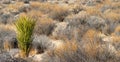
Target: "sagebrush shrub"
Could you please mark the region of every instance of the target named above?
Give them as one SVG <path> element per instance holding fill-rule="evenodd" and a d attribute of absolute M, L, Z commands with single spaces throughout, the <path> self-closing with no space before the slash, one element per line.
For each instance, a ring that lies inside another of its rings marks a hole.
<path fill-rule="evenodd" d="M 10 41 L 10 39 L 8 39 L 8 38 L 15 38 L 16 36 L 15 36 L 16 34 L 15 34 L 14 30 L 11 28 L 11 25 L 4 25 L 4 24 L 2 25 L 2 24 L 0 24 L 0 50 L 3 49 L 3 44 L 5 40 L 7 40 Z M 7 37 L 7 38 L 6 38 Z"/>
<path fill-rule="evenodd" d="M 35 35 L 39 35 L 43 34 L 47 35 L 51 35 L 52 32 L 55 26 L 55 24 L 51 18 L 41 18 L 41 20 L 40 18 L 38 22 L 37 20 L 35 27 L 34 32 Z"/>
<path fill-rule="evenodd" d="M 57 9 L 52 11 L 49 15 L 52 19 L 60 21 L 63 21 L 65 17 L 70 13 L 68 12 L 70 11 L 66 10 L 66 8 L 59 8 Z"/>
<path fill-rule="evenodd" d="M 46 51 L 44 50 L 49 50 L 53 49 L 54 46 L 53 45 L 50 39 L 45 35 L 39 35 L 41 36 L 35 35 L 32 43 L 32 48 L 33 46 L 34 50 L 35 48 L 38 54 L 40 53 L 44 53 Z"/>
<path fill-rule="evenodd" d="M 30 47 L 32 40 L 32 35 L 35 24 L 35 20 L 32 19 L 27 17 L 20 17 L 15 24 L 17 31 L 17 35 L 18 45 L 21 50 L 25 55 L 27 57 L 29 53 Z"/>

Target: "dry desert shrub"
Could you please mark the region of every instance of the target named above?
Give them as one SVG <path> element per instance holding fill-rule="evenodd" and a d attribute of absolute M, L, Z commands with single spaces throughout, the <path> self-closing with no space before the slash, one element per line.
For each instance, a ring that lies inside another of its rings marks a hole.
<path fill-rule="evenodd" d="M 72 52 L 73 52 L 77 51 L 78 45 L 77 46 L 76 42 L 72 41 L 73 42 L 67 42 L 63 45 L 58 46 L 54 51 L 54 55 L 55 54 L 62 57 L 63 56 L 64 56 L 65 51 L 67 53 L 68 51 L 68 54 Z M 63 52 L 64 52 L 64 53 L 63 54 Z"/>
<path fill-rule="evenodd" d="M 106 0 L 102 3 L 107 4 L 111 4 L 112 3 L 111 0 Z"/>
<path fill-rule="evenodd" d="M 37 20 L 41 20 L 39 19 L 45 15 L 40 11 L 36 10 L 32 10 L 28 12 L 27 13 L 23 12 L 18 15 L 21 17 L 27 17 L 25 16 L 33 18 Z"/>
<path fill-rule="evenodd" d="M 76 4 L 70 5 L 68 6 L 70 10 L 73 14 L 75 14 L 79 13 L 79 12 L 84 10 L 84 6 L 82 4 L 78 4 L 78 1 Z"/>
<path fill-rule="evenodd" d="M 14 19 L 14 15 L 9 13 L 5 13 L 4 14 L 5 10 L 3 10 L 3 14 L 1 14 L 0 19 L 0 24 L 12 24 L 15 20 Z"/>
<path fill-rule="evenodd" d="M 97 34 L 100 34 L 101 32 L 94 29 L 88 29 L 85 34 L 84 34 L 82 39 L 86 40 L 84 39 L 88 40 L 87 39 L 91 41 L 93 41 Z"/>
<path fill-rule="evenodd" d="M 116 26 L 114 32 L 112 33 L 118 36 L 120 36 L 120 25 Z"/>
<path fill-rule="evenodd" d="M 6 25 L 0 24 L 0 42 L 1 46 L 0 44 L 0 49 L 4 47 L 3 43 L 4 43 L 5 40 L 11 41 L 12 40 L 8 38 L 15 38 L 16 36 L 15 32 L 12 25 Z M 14 41 L 13 40 L 13 42 L 14 42 Z"/>
<path fill-rule="evenodd" d="M 102 31 L 105 26 L 106 26 L 106 22 L 103 18 L 95 16 L 90 16 L 87 20 L 87 25 L 91 28 L 95 28 L 97 30 Z"/>
<path fill-rule="evenodd" d="M 29 4 L 24 4 L 24 2 L 16 2 L 12 4 L 10 4 L 4 9 L 7 11 L 13 13 L 19 14 L 21 12 L 27 12 L 31 9 Z"/>
<path fill-rule="evenodd" d="M 55 26 L 54 21 L 50 18 L 39 18 L 41 19 L 37 21 L 36 24 L 34 32 L 34 34 L 38 35 L 43 34 L 47 35 L 51 35 L 52 32 Z"/>
<path fill-rule="evenodd" d="M 5 37 L 4 44 L 3 42 L 4 48 L 5 51 L 10 51 L 10 49 L 17 48 L 18 48 L 18 43 L 16 38 L 14 37 Z"/>
<path fill-rule="evenodd" d="M 112 35 L 111 38 L 112 38 L 112 42 L 111 43 L 113 44 L 117 51 L 119 51 L 120 49 L 120 45 L 119 47 L 120 43 L 120 36 L 114 35 Z"/>
<path fill-rule="evenodd" d="M 84 39 L 82 40 L 86 42 L 84 46 L 83 46 L 85 50 L 86 54 L 89 54 L 87 56 L 95 57 L 96 53 L 97 55 L 97 50 L 99 45 L 99 41 L 95 41 L 95 37 L 96 37 L 98 33 L 101 33 L 93 29 L 90 29 L 88 30 L 87 31 L 84 35 L 82 39 Z"/>
<path fill-rule="evenodd" d="M 93 15 L 98 16 L 102 16 L 102 15 L 99 9 L 94 7 L 86 7 L 85 11 L 86 9 L 86 12 L 90 15 L 92 15 L 95 16 Z"/>
<path fill-rule="evenodd" d="M 85 25 L 89 16 L 89 14 L 85 11 L 81 11 L 77 14 L 75 14 L 67 16 L 64 21 L 68 23 L 69 23 L 70 26 L 77 27 L 77 28 L 81 25 Z"/>
<path fill-rule="evenodd" d="M 110 11 L 107 11 L 103 14 L 106 16 L 104 16 L 106 20 L 113 22 L 118 22 L 120 20 L 119 16 L 120 18 L 120 14 Z"/>
<path fill-rule="evenodd" d="M 113 9 L 115 10 L 111 10 L 114 12 L 120 14 L 120 9 Z"/>
<path fill-rule="evenodd" d="M 120 25 L 119 25 L 115 28 L 115 32 L 116 32 L 120 33 Z"/>
<path fill-rule="evenodd" d="M 108 62 L 110 61 L 115 62 L 119 62 L 119 60 L 117 56 L 116 58 L 116 53 L 110 50 L 115 47 L 113 47 L 112 44 L 110 44 L 102 42 L 102 40 L 100 40 L 100 39 L 97 35 L 95 30 L 90 30 L 86 33 L 90 33 L 85 37 L 89 37 L 87 38 L 89 39 L 84 39 L 80 42 L 77 42 L 74 40 L 69 41 L 71 40 L 64 40 L 64 43 L 60 45 L 53 50 L 51 50 L 46 54 L 43 56 L 42 57 L 43 61 L 42 59 L 42 62 L 47 62 L 45 61 L 50 62 Z M 91 39 L 88 38 L 93 38 Z"/>
<path fill-rule="evenodd" d="M 62 40 L 66 38 L 70 40 L 71 39 L 73 38 L 76 30 L 76 28 L 68 25 L 68 23 L 64 22 L 60 22 L 62 23 L 57 23 L 56 26 L 57 26 L 52 33 L 52 36 L 56 38 L 57 39 L 62 39 Z"/>
<path fill-rule="evenodd" d="M 54 50 L 49 52 L 48 54 L 43 56 L 42 58 L 43 58 L 42 62 L 48 61 L 49 62 L 84 62 L 87 61 L 83 58 L 85 58 L 84 53 L 83 55 L 81 51 L 78 47 L 78 45 L 75 41 L 71 42 L 73 41 L 67 41 L 69 42 L 66 41 L 65 43 Z M 48 58 L 48 59 L 47 60 L 47 58 Z M 45 59 L 45 60 L 44 61 L 44 59 Z"/>
<path fill-rule="evenodd" d="M 91 30 L 91 29 L 87 31 L 85 35 L 85 39 L 84 37 L 81 42 L 81 47 L 83 47 L 83 50 L 86 55 L 89 59 L 89 60 L 93 60 L 92 59 L 97 61 L 94 62 L 98 61 L 99 62 L 104 61 L 104 62 L 112 60 L 113 61 L 117 61 L 116 55 L 116 51 L 114 50 L 114 46 L 112 44 L 105 42 L 104 43 L 98 35 L 98 34 L 102 34 L 94 30 Z"/>
<path fill-rule="evenodd" d="M 120 7 L 120 2 L 116 2 L 111 4 L 113 10 L 114 9 L 119 9 Z"/>
<path fill-rule="evenodd" d="M 97 51 L 98 53 L 97 49 L 98 51 L 99 43 L 97 41 L 91 40 L 85 40 L 88 41 L 83 47 L 84 47 L 84 50 L 86 54 L 86 56 L 94 58 L 97 56 Z"/>
<path fill-rule="evenodd" d="M 28 16 L 33 18 L 39 20 L 39 18 L 43 16 L 43 13 L 39 11 L 36 10 L 32 10 L 27 13 Z"/>
<path fill-rule="evenodd" d="M 16 2 L 16 3 L 8 5 L 8 7 L 6 7 L 10 10 L 8 11 L 19 11 L 17 10 L 24 6 L 24 3 L 22 2 Z"/>
<path fill-rule="evenodd" d="M 107 35 L 112 35 L 110 34 L 114 33 L 115 29 L 119 24 L 120 23 L 114 23 L 110 21 L 107 21 L 107 25 L 103 28 L 102 33 L 103 33 Z"/>
<path fill-rule="evenodd" d="M 50 17 L 56 20 L 63 21 L 63 20 L 68 14 L 68 8 L 67 7 L 63 7 L 56 4 L 44 3 L 36 2 L 32 2 L 31 5 L 32 7 L 37 9 L 38 10 L 39 10 L 44 13 L 47 14 L 49 14 L 49 18 Z"/>
<path fill-rule="evenodd" d="M 59 21 L 63 21 L 64 19 L 69 13 L 67 9 L 68 8 L 63 8 L 65 7 L 61 8 L 55 8 L 49 15 L 51 18 Z"/>
<path fill-rule="evenodd" d="M 47 50 L 51 50 L 54 49 L 53 43 L 51 42 L 50 37 L 49 39 L 46 35 L 42 35 L 38 36 L 36 35 L 35 34 L 34 39 L 32 43 L 33 52 L 35 49 L 36 51 L 36 53 L 39 54 L 43 53 Z"/>
<path fill-rule="evenodd" d="M 74 35 L 77 42 L 80 42 L 84 36 L 85 34 L 89 29 L 89 27 L 87 26 L 80 26 L 80 28 L 76 29 L 76 34 Z"/>
<path fill-rule="evenodd" d="M 19 14 L 19 17 L 26 17 L 27 15 L 28 14 L 23 12 Z"/>
<path fill-rule="evenodd" d="M 42 11 L 44 13 L 49 13 L 56 8 L 59 8 L 59 6 L 55 4 L 45 3 L 35 2 L 31 2 L 30 4 L 33 9 L 34 7 L 34 9 Z"/>

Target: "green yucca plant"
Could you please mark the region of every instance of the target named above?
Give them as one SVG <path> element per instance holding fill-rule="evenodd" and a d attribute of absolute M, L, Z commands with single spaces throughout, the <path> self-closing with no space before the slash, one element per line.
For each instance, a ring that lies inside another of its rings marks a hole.
<path fill-rule="evenodd" d="M 28 17 L 20 17 L 15 23 L 15 24 L 17 31 L 17 35 L 18 45 L 20 49 L 22 52 L 23 54 L 24 52 L 24 57 L 27 57 L 29 53 L 32 40 L 31 36 L 32 37 L 33 30 L 35 25 L 35 20 L 32 19 Z"/>

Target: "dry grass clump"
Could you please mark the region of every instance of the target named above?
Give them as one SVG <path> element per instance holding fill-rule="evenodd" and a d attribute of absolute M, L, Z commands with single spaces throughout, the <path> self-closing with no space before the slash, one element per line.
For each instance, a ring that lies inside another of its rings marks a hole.
<path fill-rule="evenodd" d="M 34 10 L 32 10 L 27 13 L 28 16 L 33 18 L 36 19 L 38 18 L 39 21 L 39 18 L 43 16 L 43 13 L 40 11 Z"/>
<path fill-rule="evenodd" d="M 40 11 L 36 10 L 32 10 L 26 13 L 24 13 L 24 12 L 19 14 L 20 17 L 27 17 L 25 16 L 33 18 L 37 20 L 41 20 L 39 19 L 45 15 Z"/>
<path fill-rule="evenodd" d="M 40 54 L 46 52 L 44 51 L 49 50 L 53 49 L 53 45 L 50 39 L 45 35 L 41 35 L 39 36 L 35 35 L 33 40 L 32 45 L 33 52 L 37 51 L 36 52 L 36 54 Z"/>
<path fill-rule="evenodd" d="M 84 62 L 85 61 L 84 56 L 84 54 L 82 54 L 80 48 L 79 50 L 77 42 L 73 41 L 66 41 L 65 43 L 54 50 L 47 53 L 47 55 L 45 55 L 41 58 L 43 58 L 42 62 L 48 61 L 49 62 Z M 47 60 L 47 58 L 48 58 L 48 59 Z"/>
<path fill-rule="evenodd" d="M 117 25 L 118 27 L 119 23 L 115 23 L 111 21 L 107 21 L 107 25 L 103 28 L 102 33 L 109 35 L 111 35 L 114 31 Z"/>
<path fill-rule="evenodd" d="M 23 12 L 19 14 L 19 17 L 26 17 L 27 15 L 28 14 Z"/>
<path fill-rule="evenodd" d="M 102 3 L 107 4 L 111 4 L 112 3 L 111 0 L 106 0 Z"/>
<path fill-rule="evenodd" d="M 102 16 L 101 12 L 100 12 L 99 8 L 91 7 L 86 7 L 86 9 L 85 9 L 88 14 L 91 15 Z"/>
<path fill-rule="evenodd" d="M 99 43 L 96 41 L 92 40 L 88 40 L 88 42 L 83 46 L 86 54 L 88 57 L 93 57 L 94 59 L 97 55 L 98 50 L 99 46 Z"/>
<path fill-rule="evenodd" d="M 8 12 L 4 10 L 3 9 L 3 14 L 1 14 L 0 19 L 0 24 L 12 24 L 14 21 L 15 23 L 14 16 Z"/>
<path fill-rule="evenodd" d="M 44 13 L 49 13 L 56 8 L 59 8 L 59 6 L 55 4 L 45 3 L 35 2 L 31 2 L 30 4 L 32 8 L 36 8 L 34 9 L 39 10 L 43 12 Z"/>
<path fill-rule="evenodd" d="M 96 16 L 90 16 L 87 20 L 87 25 L 91 28 L 95 28 L 97 30 L 102 31 L 102 29 L 106 26 L 106 22 L 103 18 Z M 91 24 L 91 22 L 92 22 L 92 23 Z"/>
<path fill-rule="evenodd" d="M 116 22 L 120 20 L 120 14 L 114 12 L 108 11 L 107 10 L 104 14 L 106 19 L 109 21 Z"/>
<path fill-rule="evenodd" d="M 111 10 L 114 12 L 120 14 L 120 9 L 113 9 L 115 10 Z"/>
<path fill-rule="evenodd" d="M 114 35 L 111 36 L 113 42 L 112 43 L 114 44 L 119 44 L 120 40 L 120 36 Z M 116 46 L 117 46 L 118 45 L 116 45 Z"/>
<path fill-rule="evenodd" d="M 84 34 L 83 38 L 90 39 L 91 40 L 95 38 L 93 37 L 97 36 L 95 35 L 100 33 L 100 32 L 93 29 L 91 29 L 87 30 L 88 31 Z"/>
<path fill-rule="evenodd" d="M 42 3 L 38 2 L 31 2 L 30 5 L 34 8 L 39 8 L 37 7 L 41 6 Z"/>
<path fill-rule="evenodd" d="M 5 40 L 11 41 L 10 40 L 9 38 L 15 38 L 16 37 L 15 32 L 13 26 L 9 25 L 6 25 L 0 24 L 0 50 L 2 47 L 2 50 L 4 46 L 3 43 Z M 7 38 L 6 39 L 6 37 L 7 37 Z"/>
<path fill-rule="evenodd" d="M 120 25 L 115 28 L 115 32 L 116 32 L 120 33 Z"/>
<path fill-rule="evenodd" d="M 54 22 L 51 18 L 40 18 L 40 20 L 36 22 L 35 31 L 34 29 L 34 34 L 38 35 L 42 34 L 49 35 L 51 34 L 54 28 L 55 27 Z"/>
<path fill-rule="evenodd" d="M 111 34 L 114 35 L 120 36 L 120 25 L 116 26 L 113 33 Z"/>
<path fill-rule="evenodd" d="M 85 53 L 88 58 L 89 56 L 90 61 L 92 59 L 97 61 L 94 62 L 99 61 L 97 62 L 106 61 L 110 61 L 111 59 L 115 59 L 112 61 L 116 61 L 117 57 L 116 59 L 115 55 L 116 54 L 114 50 L 114 46 L 111 44 L 107 45 L 109 44 L 104 42 L 103 44 L 103 42 L 100 38 L 99 36 L 98 38 L 98 34 L 102 34 L 94 30 L 91 30 L 91 29 L 87 31 L 82 41 L 82 45 L 84 52 Z"/>
<path fill-rule="evenodd" d="M 84 39 L 82 40 L 86 42 L 83 47 L 84 47 L 85 51 L 87 55 L 87 56 L 94 57 L 96 56 L 98 47 L 99 47 L 99 41 L 96 41 L 95 39 L 97 35 L 97 34 L 101 33 L 93 29 L 89 29 L 84 35 L 82 39 Z"/>
<path fill-rule="evenodd" d="M 69 13 L 67 9 L 63 7 L 64 8 L 55 8 L 49 15 L 51 18 L 59 21 L 63 21 L 64 19 Z"/>
<path fill-rule="evenodd" d="M 67 7 L 63 7 L 56 4 L 45 3 L 35 2 L 31 2 L 31 7 L 35 8 L 35 9 L 39 10 L 44 13 L 47 14 L 49 14 L 50 17 L 56 20 L 63 21 L 64 18 L 66 18 L 64 17 L 68 15 L 68 8 Z"/>
<path fill-rule="evenodd" d="M 76 34 L 74 35 L 76 40 L 76 41 L 80 42 L 84 36 L 85 34 L 89 29 L 89 27 L 88 26 L 84 26 L 83 24 L 83 26 L 81 25 L 79 29 L 76 29 Z"/>
<path fill-rule="evenodd" d="M 114 9 L 119 9 L 120 7 L 120 2 L 116 2 L 111 4 L 113 10 Z"/>
<path fill-rule="evenodd" d="M 17 10 L 24 6 L 24 3 L 22 2 L 17 2 L 13 4 L 9 4 L 7 8 L 9 8 L 9 11 L 14 12 L 15 11 L 19 11 Z"/>
<path fill-rule="evenodd" d="M 64 56 L 65 53 L 69 54 L 73 52 L 77 51 L 78 47 L 77 43 L 73 41 L 71 42 L 67 42 L 64 44 L 59 46 L 54 50 L 54 54 L 55 54 L 61 57 Z"/>
<path fill-rule="evenodd" d="M 15 28 L 13 24 L 9 24 L 3 25 L 5 24 L 0 24 L 0 28 L 8 29 L 8 31 L 11 30 L 15 30 Z"/>
<path fill-rule="evenodd" d="M 68 6 L 71 12 L 75 14 L 76 14 L 85 9 L 83 5 L 82 4 L 78 4 L 78 1 L 76 4 L 70 5 Z"/>
<path fill-rule="evenodd" d="M 74 13 L 74 15 L 70 15 L 66 17 L 64 21 L 68 23 L 69 23 L 69 25 L 73 27 L 77 27 L 77 28 L 81 26 L 79 25 L 85 25 L 89 16 L 89 15 L 86 11 L 83 11 L 79 12 L 79 13 L 75 15 Z"/>
<path fill-rule="evenodd" d="M 17 39 L 14 37 L 5 37 L 4 44 L 3 42 L 5 52 L 6 51 L 10 51 L 10 49 L 14 48 L 18 48 L 18 46 Z"/>
<path fill-rule="evenodd" d="M 70 40 L 72 41 L 65 40 L 65 42 L 57 47 L 53 50 L 48 52 L 47 54 L 42 57 L 43 58 L 42 62 L 48 61 L 49 62 L 57 62 L 55 61 L 60 62 L 103 62 L 101 61 L 108 62 L 110 61 L 115 62 L 119 62 L 116 56 L 116 53 L 111 51 L 113 49 L 111 48 L 115 48 L 110 44 L 109 46 L 108 43 L 101 43 L 102 41 L 98 38 L 100 37 L 94 37 L 93 35 L 91 36 L 95 38 L 92 39 L 94 40 L 88 40 L 90 39 L 84 40 L 80 41 L 82 42 L 77 42 L 74 40 Z M 93 34 L 94 32 L 94 30 L 90 30 L 88 31 L 92 31 Z M 90 37 L 89 35 L 88 37 Z"/>
<path fill-rule="evenodd" d="M 52 33 L 52 37 L 53 36 L 58 39 L 65 39 L 65 38 L 69 39 L 69 40 L 73 38 L 76 32 L 75 33 L 76 29 L 76 28 L 71 25 L 67 25 L 69 24 L 65 22 L 61 22 L 61 23 L 56 24 L 57 26 Z"/>

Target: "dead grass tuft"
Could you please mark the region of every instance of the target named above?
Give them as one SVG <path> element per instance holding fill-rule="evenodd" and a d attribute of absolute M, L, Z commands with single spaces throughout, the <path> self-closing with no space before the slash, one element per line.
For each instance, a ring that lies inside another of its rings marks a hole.
<path fill-rule="evenodd" d="M 120 25 L 115 28 L 115 32 L 116 32 L 120 33 Z"/>
<path fill-rule="evenodd" d="M 33 18 L 37 20 L 40 20 L 42 16 L 43 18 L 44 14 L 40 11 L 36 10 L 32 10 L 26 13 L 22 12 L 24 13 L 20 13 L 20 18 L 21 16 L 24 17 L 25 16 Z"/>
<path fill-rule="evenodd" d="M 66 15 L 67 17 L 68 12 L 68 8 L 63 6 L 60 6 L 56 4 L 46 3 L 35 2 L 31 2 L 31 6 L 36 9 L 42 12 L 42 13 L 49 14 L 50 17 L 56 20 L 60 20 L 60 21 L 64 19 L 65 17 Z"/>
<path fill-rule="evenodd" d="M 34 32 L 36 35 L 44 34 L 49 35 L 51 34 L 53 29 L 55 25 L 54 26 L 54 21 L 50 18 L 39 18 L 41 19 L 37 21 L 36 24 Z"/>
<path fill-rule="evenodd" d="M 108 20 L 115 22 L 115 21 L 119 21 L 120 19 L 120 14 L 118 14 L 114 12 L 110 11 L 106 11 L 105 14 L 105 18 Z"/>
<path fill-rule="evenodd" d="M 102 16 L 100 11 L 99 8 L 93 7 L 86 7 L 86 12 L 90 15 Z"/>
<path fill-rule="evenodd" d="M 54 50 L 54 53 L 59 56 L 61 57 L 64 56 L 65 53 L 70 54 L 76 52 L 78 49 L 78 45 L 75 41 L 69 42 L 71 41 L 67 41 L 67 42 L 62 45 L 61 45 Z"/>
<path fill-rule="evenodd" d="M 9 30 L 13 30 L 11 31 L 15 30 L 15 29 L 14 25 L 9 24 L 5 25 L 4 24 L 0 24 L 0 28 L 3 28 L 9 31 Z"/>
<path fill-rule="evenodd" d="M 93 29 L 89 29 L 85 34 L 83 37 L 83 38 L 85 41 L 86 42 L 84 46 L 85 51 L 87 55 L 87 56 L 94 57 L 97 55 L 99 45 L 100 45 L 98 40 L 95 39 L 98 33 L 99 34 L 101 32 L 97 32 L 97 31 Z"/>
<path fill-rule="evenodd" d="M 83 38 L 87 38 L 88 39 L 93 40 L 96 35 L 96 34 L 100 33 L 100 32 L 93 29 L 90 29 L 85 33 Z"/>
<path fill-rule="evenodd" d="M 17 2 L 14 4 L 7 5 L 9 6 L 7 7 L 9 10 L 10 11 L 18 11 L 18 8 L 19 10 L 22 6 L 23 8 L 24 3 L 22 2 Z"/>

